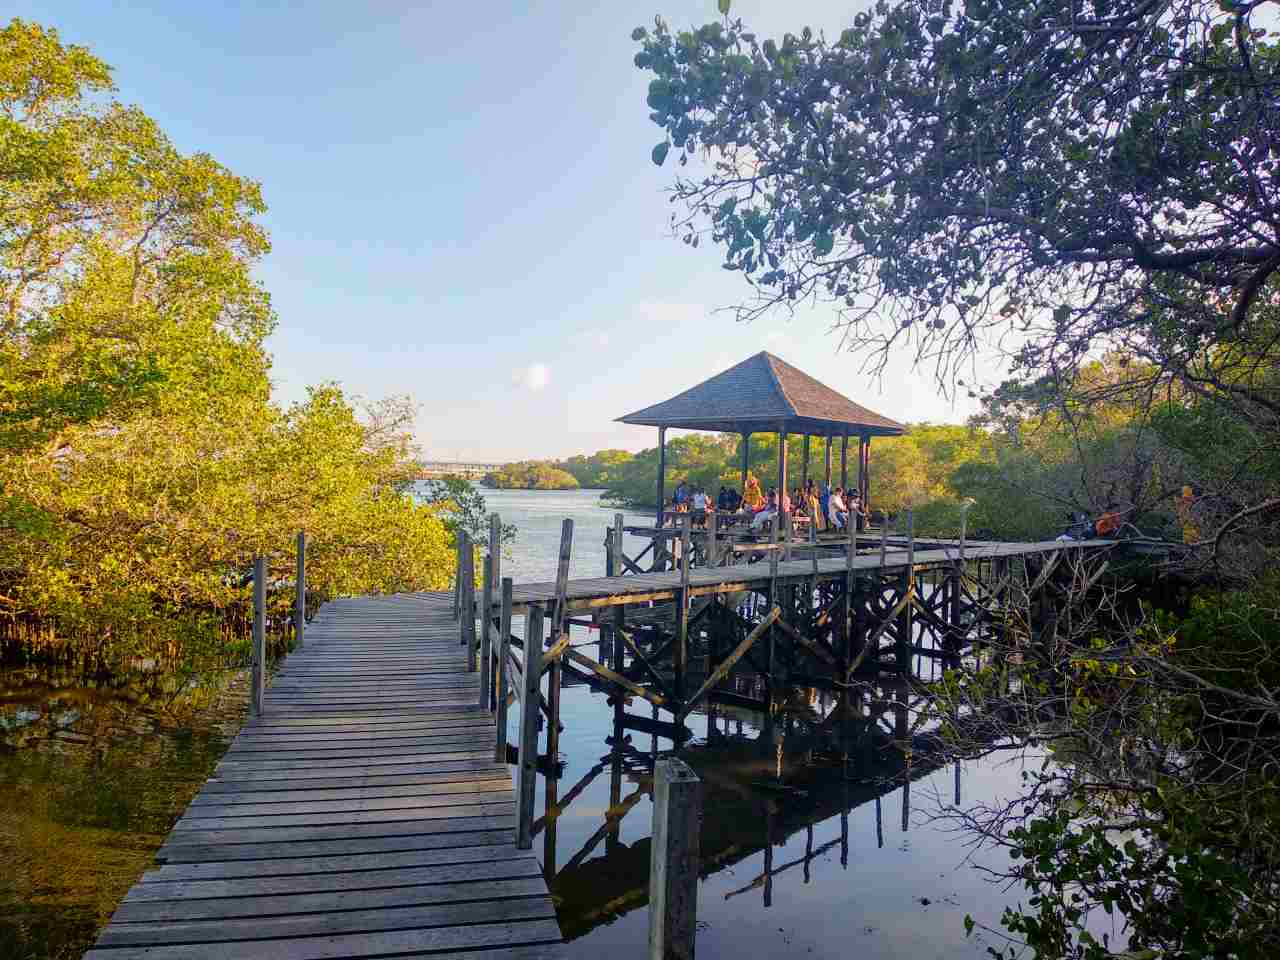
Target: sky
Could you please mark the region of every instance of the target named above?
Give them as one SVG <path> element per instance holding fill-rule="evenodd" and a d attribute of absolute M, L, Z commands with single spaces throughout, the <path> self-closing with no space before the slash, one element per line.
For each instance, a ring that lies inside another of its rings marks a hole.
<path fill-rule="evenodd" d="M 709 242 L 691 250 L 669 233 L 671 167 L 655 168 L 649 152 L 663 136 L 644 103 L 649 76 L 634 67 L 631 30 L 660 14 L 676 28 L 715 20 L 715 0 L 445 4 L 81 2 L 11 3 L 12 14 L 57 28 L 64 42 L 84 44 L 114 67 L 119 100 L 144 108 L 184 152 L 202 151 L 262 185 L 273 249 L 256 272 L 272 296 L 280 325 L 270 340 L 275 396 L 283 404 L 303 398 L 307 385 L 334 380 L 359 397 L 410 394 L 420 406 L 416 437 L 428 459 L 476 460 L 560 457 L 610 447 L 638 450 L 656 444 L 654 429 L 618 424 L 613 419 L 669 397 L 765 348 L 855 400 L 899 421 L 960 422 L 977 409 L 972 399 L 942 396 L 928 369 L 913 369 L 908 355 L 896 357 L 880 379 L 865 374 L 861 358 L 840 352 L 831 308 L 817 307 L 740 324 L 724 309 L 747 299 L 750 291 Z M 858 5 L 822 0 L 735 0 L 732 11 L 763 37 L 810 26 L 835 34 Z M 979 380 L 996 380 L 995 367 L 979 371 Z"/>

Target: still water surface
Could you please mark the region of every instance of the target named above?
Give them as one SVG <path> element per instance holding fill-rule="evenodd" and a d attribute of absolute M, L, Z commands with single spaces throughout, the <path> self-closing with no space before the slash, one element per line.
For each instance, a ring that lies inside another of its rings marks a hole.
<path fill-rule="evenodd" d="M 679 752 L 704 780 L 703 871 L 698 903 L 698 955 L 715 958 L 781 957 L 948 958 L 985 956 L 985 941 L 964 936 L 964 914 L 997 927 L 1001 907 L 1011 900 L 972 863 L 966 839 L 933 820 L 932 812 L 954 800 L 958 774 L 953 767 L 914 776 L 907 790 L 885 773 L 894 766 L 883 745 L 868 762 L 851 766 L 851 783 L 841 781 L 839 760 L 812 757 L 784 742 L 781 785 L 777 782 L 774 740 L 763 735 L 761 716 L 722 708 L 689 718 L 696 737 Z M 648 765 L 655 743 L 650 735 L 626 730 L 621 752 L 612 750 L 613 714 L 603 695 L 577 685 L 564 688 L 560 753 L 565 765 L 552 799 L 573 798 L 555 822 L 551 841 L 543 829 L 533 843 L 549 876 L 573 958 L 641 957 L 647 937 L 647 879 L 652 811 Z M 614 512 L 598 504 L 595 491 L 549 492 L 485 491 L 490 507 L 521 529 L 503 573 L 517 579 L 553 580 L 563 518 L 575 519 L 571 576 L 601 576 L 605 568 L 605 530 Z M 1020 782 L 1020 765 L 990 761 L 963 765 L 958 773 L 962 804 L 1014 794 Z M 575 628 L 574 641 L 594 656 L 594 634 Z M 538 817 L 546 813 L 547 780 L 539 782 Z M 633 556 L 645 542 L 628 537 L 625 551 Z M 628 523 L 652 521 L 646 514 L 626 514 Z M 670 740 L 656 739 L 660 754 L 674 749 Z M 633 705 L 629 710 L 647 717 L 649 710 Z"/>
<path fill-rule="evenodd" d="M 882 744 L 843 780 L 838 761 L 809 753 L 801 735 L 815 707 L 799 696 L 788 736 L 765 733 L 758 715 L 723 708 L 689 718 L 696 737 L 680 751 L 704 779 L 703 874 L 699 894 L 699 955 L 712 958 L 786 957 L 951 958 L 984 955 L 983 943 L 963 937 L 964 914 L 994 925 L 1007 898 L 967 861 L 965 840 L 930 822 L 929 811 L 952 799 L 958 772 L 917 770 L 907 790 L 886 775 L 902 765 Z M 139 683 L 100 687 L 47 671 L 22 669 L 0 675 L 0 957 L 51 960 L 79 957 L 126 890 L 146 868 L 167 830 L 209 775 L 244 713 L 243 685 L 226 675 L 175 693 Z M 630 730 L 615 738 L 612 710 L 603 697 L 580 686 L 565 686 L 560 750 L 565 769 L 557 781 L 538 784 L 538 816 L 559 799 L 562 811 L 535 838 L 574 958 L 645 957 L 652 757 L 673 749 L 670 741 Z M 484 491 L 489 507 L 520 530 L 503 572 L 519 580 L 553 579 L 562 520 L 575 520 L 572 576 L 604 574 L 604 535 L 615 510 L 599 505 L 596 492 Z M 958 771 L 959 785 L 965 803 L 1013 793 L 1020 774 L 1017 766 L 975 762 Z M 593 633 L 575 629 L 574 642 L 595 645 Z M 649 518 L 627 513 L 628 523 Z"/>

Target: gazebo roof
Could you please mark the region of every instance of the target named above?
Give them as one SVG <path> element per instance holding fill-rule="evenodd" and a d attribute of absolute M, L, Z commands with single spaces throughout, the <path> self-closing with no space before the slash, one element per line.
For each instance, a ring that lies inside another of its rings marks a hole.
<path fill-rule="evenodd" d="M 768 352 L 761 352 L 666 401 L 618 418 L 623 423 L 723 432 L 800 433 L 820 436 L 869 435 L 889 436 L 905 433 L 905 426 L 859 405 Z"/>

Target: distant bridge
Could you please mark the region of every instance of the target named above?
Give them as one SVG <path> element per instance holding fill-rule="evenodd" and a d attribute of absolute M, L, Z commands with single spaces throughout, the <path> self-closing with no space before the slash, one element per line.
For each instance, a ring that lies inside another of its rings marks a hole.
<path fill-rule="evenodd" d="M 448 476 L 459 476 L 470 479 L 479 479 L 491 472 L 502 469 L 509 464 L 502 462 L 469 462 L 435 460 L 425 461 L 421 464 L 420 478 L 425 479 L 438 478 Z"/>

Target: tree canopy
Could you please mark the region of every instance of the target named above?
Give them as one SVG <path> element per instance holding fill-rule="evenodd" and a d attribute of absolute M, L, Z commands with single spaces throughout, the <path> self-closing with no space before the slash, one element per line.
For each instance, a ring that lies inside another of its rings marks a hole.
<path fill-rule="evenodd" d="M 360 406 L 332 383 L 313 387 L 306 400 L 283 409 L 271 402 L 265 339 L 276 323 L 268 294 L 251 274 L 269 244 L 258 218 L 265 209 L 259 186 L 203 154 L 183 155 L 140 109 L 114 102 L 110 69 L 87 49 L 63 44 L 55 31 L 16 19 L 0 30 L 0 605 L 6 624 L 35 620 L 42 650 L 115 666 L 137 656 L 169 662 L 197 650 L 217 652 L 225 612 L 246 598 L 245 572 L 257 552 L 287 571 L 295 531 L 309 534 L 308 583 L 319 594 L 446 587 L 453 572 L 451 536 L 435 507 L 411 499 L 413 405 L 403 398 Z"/>
<path fill-rule="evenodd" d="M 811 297 L 837 305 L 849 343 L 886 350 L 903 342 L 935 361 L 945 383 L 959 382 L 968 356 L 995 343 L 1015 353 L 1020 376 L 1072 367 L 1101 347 L 1125 350 L 1203 390 L 1213 388 L 1280 412 L 1280 395 L 1237 383 L 1229 368 L 1205 360 L 1215 346 L 1263 337 L 1271 329 L 1255 306 L 1273 301 L 1280 258 L 1276 188 L 1280 47 L 1256 21 L 1262 3 L 1191 0 L 1051 0 L 881 1 L 833 39 L 806 28 L 774 40 L 760 37 L 732 18 L 677 32 L 661 19 L 634 32 L 637 66 L 653 74 L 648 94 L 651 119 L 666 132 L 652 159 L 709 168 L 704 175 L 678 176 L 673 191 L 688 213 L 673 219 L 688 244 L 707 237 L 723 250 L 725 268 L 742 272 L 757 294 L 741 315 Z"/>

